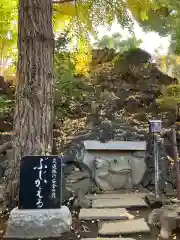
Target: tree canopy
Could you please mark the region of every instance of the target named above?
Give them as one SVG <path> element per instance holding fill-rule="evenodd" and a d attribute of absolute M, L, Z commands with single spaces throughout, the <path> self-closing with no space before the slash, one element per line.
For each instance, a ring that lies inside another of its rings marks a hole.
<path fill-rule="evenodd" d="M 108 1 L 110 0 L 78 0 L 74 1 L 66 0 L 63 1 L 53 1 L 53 21 L 54 31 L 56 34 L 68 28 L 71 39 L 71 47 L 73 46 L 80 62 L 88 61 L 89 57 L 87 53 L 90 49 L 90 34 L 96 38 L 97 36 L 98 26 L 106 24 L 111 26 L 115 18 L 117 19 L 119 24 L 123 27 L 127 27 L 131 32 L 132 29 L 134 18 L 145 31 L 155 31 L 163 35 L 171 34 L 171 47 L 175 53 L 180 53 L 180 22 L 180 8 L 178 0 L 128 0 L 124 1 L 116 0 Z M 0 25 L 0 70 L 2 75 L 7 61 L 16 55 L 17 21 L 17 0 L 1 0 L 0 7 L 0 14 L 1 18 Z"/>
<path fill-rule="evenodd" d="M 112 48 L 117 51 L 117 52 L 122 53 L 131 49 L 139 47 L 139 46 L 142 42 L 142 40 L 136 38 L 136 37 L 134 34 L 133 36 L 128 38 L 129 39 L 123 39 L 123 37 L 122 35 L 118 33 L 115 33 L 111 35 L 113 36 L 104 35 L 101 39 L 99 39 L 95 45 L 96 47 L 101 49 L 102 48 L 106 48 L 106 47 L 110 49 Z"/>

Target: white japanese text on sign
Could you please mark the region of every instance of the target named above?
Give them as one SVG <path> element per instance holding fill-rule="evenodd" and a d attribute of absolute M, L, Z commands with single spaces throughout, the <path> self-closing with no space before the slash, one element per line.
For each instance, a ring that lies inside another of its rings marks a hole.
<path fill-rule="evenodd" d="M 57 163 L 56 158 L 53 158 L 52 167 L 52 191 L 51 195 L 52 199 L 55 199 L 56 197 L 56 190 L 57 184 L 56 180 L 57 172 Z"/>
<path fill-rule="evenodd" d="M 42 187 L 41 183 L 44 182 L 46 184 L 47 184 L 47 180 L 45 178 L 45 174 L 47 169 L 47 165 L 45 164 L 43 165 L 44 160 L 47 160 L 47 158 L 43 159 L 44 158 L 40 158 L 40 166 L 38 167 L 34 167 L 33 170 L 36 170 L 38 173 L 38 177 L 35 181 L 35 183 L 37 190 L 36 197 L 37 195 L 37 200 L 36 205 L 38 208 L 42 208 L 43 207 L 43 203 L 42 198 L 43 200 L 42 191 Z"/>

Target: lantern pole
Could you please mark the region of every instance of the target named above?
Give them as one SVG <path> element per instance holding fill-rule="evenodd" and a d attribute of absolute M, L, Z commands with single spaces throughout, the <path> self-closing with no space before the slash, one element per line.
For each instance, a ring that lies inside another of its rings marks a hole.
<path fill-rule="evenodd" d="M 153 146 L 154 164 L 154 169 L 155 187 L 155 194 L 149 194 L 145 196 L 145 200 L 149 207 L 154 208 L 160 208 L 162 205 L 167 204 L 168 204 L 169 200 L 164 196 L 161 193 L 160 195 L 159 182 L 160 178 L 159 173 L 159 152 L 160 140 L 159 136 L 162 128 L 162 121 L 160 120 L 150 120 L 149 123 L 149 129 L 151 134 L 152 132 L 153 140 Z"/>
<path fill-rule="evenodd" d="M 162 126 L 162 121 L 160 120 L 150 120 L 149 123 L 150 132 L 152 133 L 153 137 L 153 147 L 154 163 L 155 179 L 155 197 L 157 198 L 161 197 L 159 195 L 159 143 L 157 138 L 157 134 L 161 132 Z"/>

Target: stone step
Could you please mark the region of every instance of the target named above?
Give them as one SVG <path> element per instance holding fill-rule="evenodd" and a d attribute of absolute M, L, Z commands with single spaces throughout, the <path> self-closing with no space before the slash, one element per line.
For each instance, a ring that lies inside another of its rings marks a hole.
<path fill-rule="evenodd" d="M 136 240 L 133 238 L 100 238 L 96 237 L 98 238 L 83 238 L 80 240 Z"/>
<path fill-rule="evenodd" d="M 100 222 L 98 224 L 98 234 L 103 235 L 109 236 L 114 235 L 126 234 L 137 233 L 146 233 L 150 232 L 150 229 L 144 218 L 140 218 L 142 219 L 127 220 L 123 221 L 118 221 Z"/>
<path fill-rule="evenodd" d="M 90 194 L 86 195 L 86 199 L 87 198 L 91 200 L 100 199 L 116 199 L 131 198 L 135 198 L 135 197 L 144 199 L 147 194 L 148 193 L 122 193 L 124 194 L 120 193 L 122 194 L 118 193 L 105 193 L 103 194 Z"/>
<path fill-rule="evenodd" d="M 123 208 L 140 207 L 148 207 L 147 203 L 140 197 L 128 197 L 130 196 L 118 199 L 96 199 L 92 200 L 92 208 Z"/>
<path fill-rule="evenodd" d="M 112 209 L 107 208 L 103 209 L 99 209 L 95 208 L 96 209 L 90 208 L 92 209 L 81 209 L 79 215 L 79 219 L 82 220 L 117 220 L 133 219 L 134 217 L 133 215 L 129 214 L 125 208 L 110 208 Z"/>

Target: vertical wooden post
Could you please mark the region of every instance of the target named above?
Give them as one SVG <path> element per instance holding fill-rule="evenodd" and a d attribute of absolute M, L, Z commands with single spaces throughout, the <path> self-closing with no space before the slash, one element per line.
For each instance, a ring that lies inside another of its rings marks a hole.
<path fill-rule="evenodd" d="M 179 157 L 177 146 L 176 134 L 175 127 L 173 127 L 172 130 L 172 142 L 173 146 L 172 147 L 173 152 L 173 156 L 176 172 L 176 181 L 177 195 L 177 199 L 180 200 L 180 177 L 179 162 L 178 155 Z"/>

